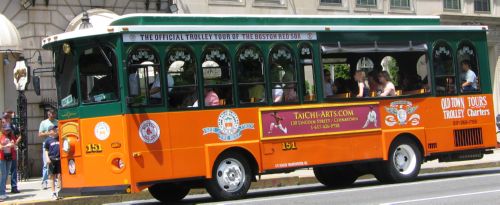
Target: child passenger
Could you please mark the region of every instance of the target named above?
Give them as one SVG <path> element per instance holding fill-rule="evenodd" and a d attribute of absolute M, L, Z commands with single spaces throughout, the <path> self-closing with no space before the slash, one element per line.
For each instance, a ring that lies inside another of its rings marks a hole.
<path fill-rule="evenodd" d="M 49 172 L 49 178 L 52 179 L 52 184 L 51 188 L 52 192 L 52 198 L 56 200 L 61 199 L 56 191 L 56 183 L 55 181 L 57 177 L 57 183 L 61 183 L 61 173 L 60 154 L 59 147 L 58 130 L 57 126 L 50 125 L 48 131 L 49 129 L 49 137 L 45 140 L 44 147 L 45 152 L 44 153 L 47 160 L 47 164 Z"/>

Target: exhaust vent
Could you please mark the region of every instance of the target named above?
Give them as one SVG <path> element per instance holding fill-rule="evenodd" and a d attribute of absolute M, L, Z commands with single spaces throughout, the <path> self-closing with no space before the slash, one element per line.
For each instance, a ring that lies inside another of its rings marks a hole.
<path fill-rule="evenodd" d="M 428 145 L 428 149 L 437 149 L 437 143 L 429 143 Z"/>
<path fill-rule="evenodd" d="M 458 147 L 470 146 L 483 144 L 482 132 L 482 128 L 470 128 L 466 129 L 454 130 L 454 134 L 455 146 Z"/>

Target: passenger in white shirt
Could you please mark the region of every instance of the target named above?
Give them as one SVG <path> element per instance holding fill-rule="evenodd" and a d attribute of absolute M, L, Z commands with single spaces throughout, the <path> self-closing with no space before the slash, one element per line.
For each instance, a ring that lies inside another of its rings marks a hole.
<path fill-rule="evenodd" d="M 463 60 L 461 63 L 462 68 L 461 81 L 462 84 L 461 85 L 462 91 L 466 92 L 477 91 L 478 88 L 477 83 L 477 77 L 475 73 L 471 69 L 471 64 L 469 60 Z"/>
<path fill-rule="evenodd" d="M 157 104 L 161 103 L 161 97 L 162 99 L 161 92 L 161 87 L 160 76 L 158 73 L 153 83 L 150 90 L 151 103 L 153 104 Z M 173 77 L 169 74 L 167 74 L 167 78 L 168 92 L 171 92 L 173 88 L 172 88 L 174 85 L 174 81 Z"/>
<path fill-rule="evenodd" d="M 334 96 L 333 95 L 333 83 L 331 78 L 331 74 L 329 70 L 325 69 L 324 68 L 323 84 L 323 93 L 324 97 Z"/>
<path fill-rule="evenodd" d="M 161 98 L 161 94 L 160 89 L 161 91 L 160 87 L 161 89 L 160 77 L 158 74 L 155 78 L 155 79 L 152 85 L 150 90 L 150 94 L 152 98 Z"/>

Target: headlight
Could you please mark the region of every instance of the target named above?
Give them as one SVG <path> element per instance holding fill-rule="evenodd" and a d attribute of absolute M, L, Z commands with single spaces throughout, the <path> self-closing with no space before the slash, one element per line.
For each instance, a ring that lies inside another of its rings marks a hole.
<path fill-rule="evenodd" d="M 63 141 L 63 147 L 62 147 L 64 152 L 67 153 L 69 153 L 71 151 L 70 140 L 69 138 L 65 138 Z"/>

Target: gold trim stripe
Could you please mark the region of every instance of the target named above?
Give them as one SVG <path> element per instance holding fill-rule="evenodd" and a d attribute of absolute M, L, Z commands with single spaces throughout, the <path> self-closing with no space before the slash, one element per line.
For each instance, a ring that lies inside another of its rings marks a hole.
<path fill-rule="evenodd" d="M 245 141 L 237 141 L 225 142 L 221 142 L 215 143 L 205 144 L 205 147 L 220 146 L 231 146 L 235 145 L 250 144 L 257 143 L 260 141 L 258 140 L 249 140 Z"/>
<path fill-rule="evenodd" d="M 264 141 L 274 140 L 287 139 L 295 139 L 300 138 L 315 137 L 331 135 L 353 134 L 366 133 L 373 132 L 377 132 L 382 130 L 381 128 L 377 128 L 375 129 L 367 129 L 363 130 L 347 131 L 334 132 L 318 133 L 311 134 L 297 135 L 285 136 L 271 137 L 267 137 L 265 138 L 261 137 L 261 140 Z"/>
<path fill-rule="evenodd" d="M 309 105 L 300 105 L 281 107 L 271 107 L 259 108 L 259 112 L 265 111 L 284 110 L 301 109 L 320 108 L 342 107 L 352 106 L 369 105 L 376 105 L 381 104 L 378 102 L 361 102 L 357 103 L 328 103 Z"/>

